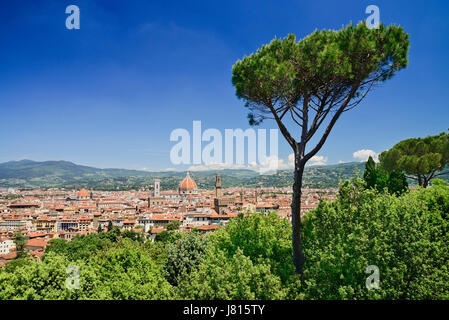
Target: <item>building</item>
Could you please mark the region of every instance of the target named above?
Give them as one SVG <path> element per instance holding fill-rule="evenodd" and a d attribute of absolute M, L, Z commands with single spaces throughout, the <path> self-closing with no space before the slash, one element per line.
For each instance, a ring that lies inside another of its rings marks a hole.
<path fill-rule="evenodd" d="M 149 208 L 156 206 L 163 206 L 165 203 L 165 198 L 163 197 L 150 197 L 148 200 L 148 207 L 151 207 Z"/>
<path fill-rule="evenodd" d="M 10 253 L 11 249 L 15 249 L 17 247 L 12 239 L 0 238 L 0 255 L 7 255 Z"/>
<path fill-rule="evenodd" d="M 75 228 L 79 229 L 79 219 L 77 218 L 67 218 L 69 217 L 61 219 L 57 223 L 57 232 L 64 231 Z"/>
<path fill-rule="evenodd" d="M 153 196 L 148 198 L 148 207 L 150 208 L 156 206 L 163 206 L 165 203 L 165 197 L 161 196 L 160 183 L 160 179 L 155 179 L 154 181 Z"/>
<path fill-rule="evenodd" d="M 32 222 L 28 220 L 13 218 L 9 218 L 11 219 L 4 219 L 0 224 L 0 230 L 12 230 L 23 229 L 27 227 L 31 227 L 32 226 Z"/>
<path fill-rule="evenodd" d="M 197 195 L 198 192 L 196 183 L 195 182 L 190 176 L 190 172 L 187 172 L 186 176 L 182 181 L 180 184 L 178 189 L 180 196 L 184 197 L 188 197 L 190 195 Z"/>
<path fill-rule="evenodd" d="M 77 199 L 80 200 L 87 200 L 91 198 L 91 195 L 89 191 L 85 189 L 80 190 L 77 194 Z"/>
<path fill-rule="evenodd" d="M 217 213 L 221 213 L 224 210 L 231 206 L 235 206 L 235 199 L 233 198 L 223 198 L 222 195 L 221 177 L 220 174 L 216 174 L 215 190 L 214 207 L 214 208 Z"/>
<path fill-rule="evenodd" d="M 154 181 L 154 185 L 153 196 L 156 197 L 160 197 L 160 179 L 156 178 Z"/>

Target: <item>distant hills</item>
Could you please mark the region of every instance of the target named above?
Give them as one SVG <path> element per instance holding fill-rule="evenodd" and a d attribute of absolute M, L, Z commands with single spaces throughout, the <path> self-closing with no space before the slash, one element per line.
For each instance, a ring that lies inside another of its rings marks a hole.
<path fill-rule="evenodd" d="M 80 165 L 67 161 L 48 161 L 40 162 L 28 160 L 0 163 L 0 187 L 29 188 L 86 188 L 100 190 L 127 190 L 147 188 L 152 185 L 154 178 L 161 178 L 161 185 L 163 189 L 176 189 L 179 183 L 185 176 L 185 172 L 170 171 L 154 172 L 120 169 L 102 169 Z M 191 173 L 199 188 L 212 189 L 215 181 L 215 176 L 217 172 L 221 173 L 223 187 L 236 186 L 255 187 L 259 186 L 270 187 L 291 187 L 293 182 L 293 174 L 291 170 L 284 170 L 272 175 L 260 175 L 256 172 L 251 170 L 232 170 L 227 169 L 218 171 L 195 171 Z M 351 162 L 337 165 L 306 167 L 304 182 L 305 187 L 320 188 L 337 187 L 340 180 L 351 179 L 357 173 L 363 173 L 365 163 Z"/>

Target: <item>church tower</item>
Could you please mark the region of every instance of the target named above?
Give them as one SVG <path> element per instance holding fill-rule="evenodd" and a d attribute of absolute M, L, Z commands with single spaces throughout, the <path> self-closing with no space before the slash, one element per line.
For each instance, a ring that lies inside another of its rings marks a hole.
<path fill-rule="evenodd" d="M 215 187 L 216 195 L 215 195 L 217 199 L 221 199 L 222 194 L 221 185 L 221 178 L 220 174 L 216 174 L 216 178 Z"/>
<path fill-rule="evenodd" d="M 165 198 L 162 196 L 161 195 L 160 190 L 161 192 L 160 185 L 160 180 L 159 178 L 155 178 L 154 180 L 154 184 L 152 196 L 151 195 L 148 199 L 148 206 L 149 208 L 157 206 L 161 206 L 165 205 Z"/>
<path fill-rule="evenodd" d="M 216 174 L 215 191 L 214 205 L 214 209 L 218 214 L 222 214 L 225 209 L 231 206 L 235 206 L 235 199 L 230 197 L 227 197 L 223 198 L 222 195 L 221 174 Z"/>
<path fill-rule="evenodd" d="M 160 179 L 156 178 L 154 181 L 154 197 L 160 197 Z"/>

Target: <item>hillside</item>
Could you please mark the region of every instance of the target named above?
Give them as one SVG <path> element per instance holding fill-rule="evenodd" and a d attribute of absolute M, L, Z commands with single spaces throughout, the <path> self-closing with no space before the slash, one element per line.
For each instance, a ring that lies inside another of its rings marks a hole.
<path fill-rule="evenodd" d="M 185 176 L 185 172 L 154 172 L 120 169 L 102 169 L 79 165 L 66 161 L 51 161 L 39 162 L 28 160 L 20 161 L 12 161 L 0 164 L 0 187 L 31 188 L 49 188 L 54 187 L 77 188 L 83 187 L 95 189 L 110 190 L 122 190 L 137 189 L 150 186 L 156 176 L 161 179 L 163 189 L 174 189 Z M 318 188 L 337 187 L 340 180 L 351 179 L 356 172 L 361 173 L 364 168 L 364 163 L 351 162 L 337 165 L 309 167 L 305 171 L 304 183 L 306 187 Z M 288 187 L 292 185 L 293 177 L 292 171 L 287 170 L 281 171 L 274 175 L 260 175 L 256 172 L 249 170 L 221 170 L 223 187 L 236 186 L 254 187 L 259 186 Z M 213 189 L 216 171 L 199 171 L 191 173 L 200 188 Z"/>

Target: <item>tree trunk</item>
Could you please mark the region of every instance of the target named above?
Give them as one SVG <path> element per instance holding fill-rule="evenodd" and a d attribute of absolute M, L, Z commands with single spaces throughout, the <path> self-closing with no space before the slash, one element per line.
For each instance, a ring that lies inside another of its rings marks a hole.
<path fill-rule="evenodd" d="M 425 188 L 427 188 L 429 183 L 429 179 L 426 177 L 424 177 L 422 186 Z"/>
<path fill-rule="evenodd" d="M 304 168 L 304 164 L 296 158 L 295 165 L 294 180 L 292 202 L 291 206 L 292 212 L 292 234 L 293 256 L 293 261 L 296 269 L 296 273 L 303 274 L 303 267 L 305 259 L 302 248 L 301 225 L 301 205 L 302 183 Z"/>

